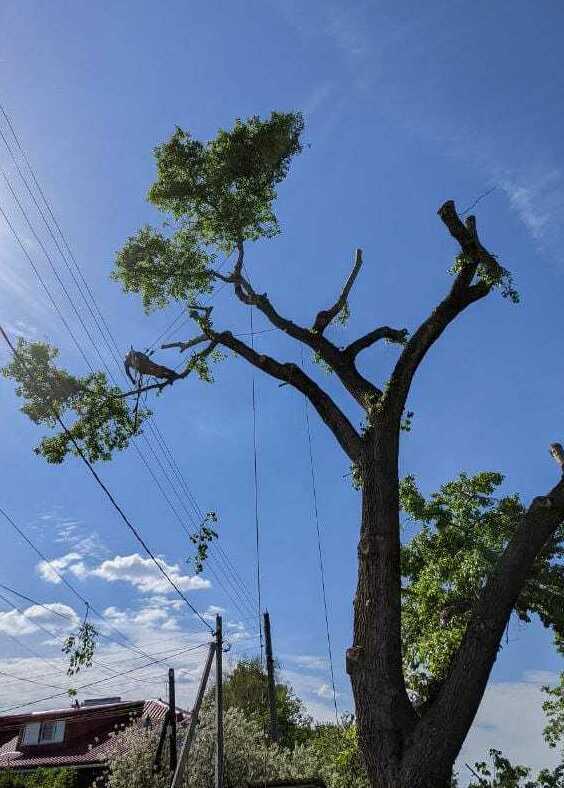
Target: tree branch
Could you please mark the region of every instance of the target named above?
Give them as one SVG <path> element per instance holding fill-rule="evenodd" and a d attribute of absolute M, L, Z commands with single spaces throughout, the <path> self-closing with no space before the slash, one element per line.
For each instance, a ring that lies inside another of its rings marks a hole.
<path fill-rule="evenodd" d="M 407 343 L 397 363 L 390 379 L 386 397 L 387 404 L 392 408 L 397 419 L 401 417 L 413 377 L 419 365 L 428 351 L 451 322 L 471 304 L 487 296 L 491 290 L 492 285 L 481 281 L 471 285 L 480 264 L 490 264 L 498 267 L 497 261 L 480 243 L 477 236 L 475 218 L 470 216 L 463 224 L 456 212 L 454 202 L 448 201 L 439 209 L 438 214 L 450 233 L 460 244 L 465 260 L 447 296 L 420 326 Z"/>
<path fill-rule="evenodd" d="M 164 344 L 161 345 L 161 349 L 179 348 L 180 352 L 183 352 L 190 348 L 202 343 L 208 340 L 207 334 L 202 334 L 192 339 L 187 341 L 182 341 Z"/>
<path fill-rule="evenodd" d="M 232 273 L 235 293 L 241 302 L 249 306 L 256 306 L 274 326 L 298 341 L 309 347 L 321 357 L 335 372 L 347 390 L 364 409 L 370 402 L 381 395 L 381 391 L 369 381 L 362 376 L 354 366 L 354 359 L 350 359 L 336 346 L 322 335 L 297 324 L 281 315 L 276 309 L 268 297 L 266 293 L 257 293 L 250 282 L 242 273 L 243 268 L 244 252 L 243 245 L 240 243 L 238 259 Z"/>
<path fill-rule="evenodd" d="M 327 310 L 323 310 L 318 313 L 314 322 L 312 329 L 315 333 L 322 334 L 335 317 L 340 313 L 347 303 L 350 292 L 363 264 L 362 249 L 356 249 L 355 262 L 352 270 L 336 302 Z"/>
<path fill-rule="evenodd" d="M 362 351 L 368 348 L 380 340 L 385 339 L 400 344 L 404 344 L 408 331 L 404 329 L 399 330 L 391 328 L 387 326 L 382 326 L 368 333 L 349 344 L 343 351 L 349 358 L 354 359 Z"/>
<path fill-rule="evenodd" d="M 353 462 L 357 460 L 360 454 L 363 440 L 345 415 L 321 387 L 300 369 L 298 365 L 291 363 L 282 363 L 268 355 L 260 354 L 228 331 L 219 333 L 211 330 L 209 336 L 213 338 L 215 342 L 229 348 L 257 368 L 275 378 L 291 385 L 307 397 L 322 419 L 331 430 L 347 455 Z"/>
<path fill-rule="evenodd" d="M 534 499 L 500 559 L 496 568 L 486 583 L 474 608 L 462 642 L 450 671 L 435 701 L 415 730 L 406 763 L 406 770 L 415 770 L 421 762 L 423 747 L 427 756 L 436 759 L 437 763 L 454 761 L 477 711 L 499 648 L 499 644 L 508 620 L 539 553 L 564 521 L 564 477 L 548 494 Z"/>

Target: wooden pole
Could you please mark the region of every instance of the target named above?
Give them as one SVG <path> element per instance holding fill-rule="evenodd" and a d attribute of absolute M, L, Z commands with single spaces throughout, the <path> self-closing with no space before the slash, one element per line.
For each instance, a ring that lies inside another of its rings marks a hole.
<path fill-rule="evenodd" d="M 222 633 L 222 617 L 217 614 L 216 619 L 216 727 L 215 773 L 215 788 L 223 788 L 224 782 L 224 755 L 223 722 L 223 696 L 222 663 L 223 644 Z"/>
<path fill-rule="evenodd" d="M 160 765 L 164 743 L 166 739 L 167 734 L 169 725 L 169 719 L 170 713 L 167 709 L 162 725 L 157 749 L 155 757 L 154 766 L 157 771 L 160 769 Z"/>
<path fill-rule="evenodd" d="M 274 665 L 269 612 L 264 612 L 264 626 L 266 649 L 267 681 L 268 696 L 270 723 L 270 735 L 271 741 L 276 742 L 278 738 L 276 699 L 275 688 Z"/>
<path fill-rule="evenodd" d="M 177 726 L 175 694 L 175 674 L 173 668 L 169 668 L 168 676 L 169 694 L 169 709 L 170 731 L 169 747 L 170 765 L 170 769 L 172 774 L 176 771 L 177 763 Z"/>
<path fill-rule="evenodd" d="M 180 788 L 183 778 L 186 765 L 197 727 L 200 709 L 203 701 L 207 684 L 215 653 L 216 644 L 212 642 L 210 645 L 208 654 L 201 679 L 195 703 L 191 715 L 190 722 L 186 736 L 181 749 L 177 767 L 171 784 L 171 788 Z"/>

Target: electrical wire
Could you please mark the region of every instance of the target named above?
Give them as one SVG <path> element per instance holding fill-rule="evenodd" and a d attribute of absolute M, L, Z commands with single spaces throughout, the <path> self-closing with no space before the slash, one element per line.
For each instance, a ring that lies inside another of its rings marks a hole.
<path fill-rule="evenodd" d="M 157 568 L 170 585 L 210 632 L 214 630 L 187 598 L 158 560 L 137 529 L 131 522 L 111 492 L 87 458 L 77 442 L 60 417 L 56 409 L 52 408 L 53 415 L 73 445 L 79 456 L 116 511 Z M 18 358 L 18 353 L 3 327 L 0 325 L 0 333 L 12 352 L 15 358 Z"/>
<path fill-rule="evenodd" d="M 304 403 L 305 419 L 311 478 L 312 494 L 317 542 L 320 575 L 328 652 L 333 699 L 336 721 L 338 726 L 340 723 L 337 700 L 331 639 L 328 610 L 325 576 L 325 571 L 321 539 L 318 504 L 316 477 L 314 463 L 309 415 L 309 409 L 307 400 L 304 396 Z M 302 366 L 304 365 L 303 347 L 301 350 Z"/>
<path fill-rule="evenodd" d="M 143 669 L 152 665 L 164 662 L 189 651 L 195 650 L 209 645 L 209 641 L 189 649 L 184 649 L 168 656 L 167 658 L 159 659 L 155 659 L 146 664 L 123 672 L 116 676 L 111 676 L 81 685 L 76 688 L 77 691 L 85 689 L 122 678 L 138 670 Z M 0 714 L 17 709 L 28 707 L 34 705 L 67 695 L 66 691 L 28 702 L 23 704 L 19 704 L 0 709 Z"/>
<path fill-rule="evenodd" d="M 83 596 L 75 587 L 54 565 L 33 542 L 17 524 L 9 514 L 0 506 L 0 513 L 31 548 L 49 567 L 59 579 L 81 602 L 88 609 L 109 627 L 110 630 L 115 632 L 126 642 L 123 643 L 114 639 L 113 641 L 119 646 L 146 658 L 151 656 L 134 645 L 126 645 L 132 642 L 129 637 L 122 632 L 111 623 L 107 621 L 106 617 L 97 610 L 88 599 Z M 10 590 L 8 586 L 3 587 Z M 104 638 L 109 636 L 102 635 Z"/>
<path fill-rule="evenodd" d="M 63 250 L 20 167 L 16 155 L 0 128 L 0 134 L 22 181 L 56 246 L 104 341 L 117 365 L 120 366 L 120 359 L 116 355 L 113 348 L 119 354 L 119 349 L 108 325 L 96 302 L 93 294 L 73 254 L 69 244 L 58 222 L 16 133 L 12 123 L 3 106 L 0 104 L 0 110 L 8 126 L 35 185 L 54 224 L 81 280 L 84 287 L 81 287 Z M 58 273 L 51 258 L 37 234 L 6 175 L 2 173 L 11 193 L 35 238 L 46 256 L 51 267 L 101 362 L 109 374 L 113 377 L 99 350 Z M 140 457 L 144 462 L 153 479 L 163 493 L 161 486 L 141 451 L 134 442 Z M 88 366 L 93 370 L 79 344 L 73 336 L 68 323 L 64 322 Z M 163 469 L 157 454 L 146 436 L 143 436 L 149 448 Z M 39 273 L 28 256 L 34 270 L 47 291 L 48 291 Z M 51 301 L 56 308 L 53 296 L 48 292 Z M 86 297 L 84 290 L 89 294 L 92 305 Z M 229 255 L 223 262 L 220 270 L 227 262 Z M 157 429 L 155 425 L 150 424 L 150 430 Z M 165 443 L 161 434 L 159 443 Z M 110 343 L 105 335 L 104 330 L 110 339 Z M 218 580 L 219 584 L 226 590 L 222 583 Z M 14 234 L 14 228 L 9 224 Z M 165 470 L 165 476 L 170 480 Z M 242 582 L 239 576 L 237 582 Z M 234 585 L 229 577 L 229 582 Z M 227 595 L 232 595 L 226 591 Z"/>

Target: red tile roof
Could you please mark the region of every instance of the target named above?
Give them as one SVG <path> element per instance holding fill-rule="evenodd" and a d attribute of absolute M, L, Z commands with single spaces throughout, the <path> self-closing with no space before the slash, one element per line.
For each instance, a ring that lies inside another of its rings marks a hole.
<path fill-rule="evenodd" d="M 168 707 L 160 700 L 140 700 L 85 707 L 58 709 L 30 714 L 0 717 L 0 771 L 6 769 L 27 769 L 45 767 L 95 767 L 103 765 L 109 758 L 119 753 L 124 744 L 114 733 L 134 719 L 149 717 L 155 725 L 162 724 Z M 21 732 L 26 724 L 33 722 L 56 720 L 67 721 L 64 743 L 58 744 L 43 744 L 31 746 L 21 746 Z M 177 719 L 181 722 L 189 717 L 185 712 L 177 712 Z"/>

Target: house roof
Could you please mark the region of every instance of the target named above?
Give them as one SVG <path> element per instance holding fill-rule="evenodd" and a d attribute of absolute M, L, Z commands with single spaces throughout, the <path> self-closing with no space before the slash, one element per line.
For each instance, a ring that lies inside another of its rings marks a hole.
<path fill-rule="evenodd" d="M 115 737 L 115 732 L 135 718 L 150 718 L 154 724 L 161 724 L 169 707 L 160 700 L 139 700 L 76 708 L 57 709 L 29 714 L 0 717 L 0 769 L 30 769 L 44 767 L 92 767 L 101 766 L 112 757 L 123 751 L 124 744 L 120 737 Z M 72 736 L 62 744 L 40 745 L 33 747 L 22 747 L 20 741 L 21 731 L 26 724 L 57 719 L 72 723 Z M 189 715 L 177 711 L 177 719 L 182 722 Z"/>

